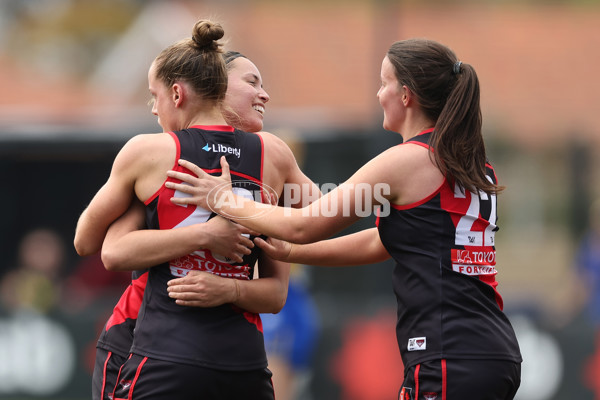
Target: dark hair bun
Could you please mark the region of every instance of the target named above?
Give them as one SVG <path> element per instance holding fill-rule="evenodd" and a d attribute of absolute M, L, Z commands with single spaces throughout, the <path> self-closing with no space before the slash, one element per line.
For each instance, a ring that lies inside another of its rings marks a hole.
<path fill-rule="evenodd" d="M 224 37 L 224 30 L 220 24 L 207 20 L 200 20 L 194 25 L 192 39 L 197 48 L 203 50 L 216 50 L 219 48 L 219 44 L 215 42 Z"/>

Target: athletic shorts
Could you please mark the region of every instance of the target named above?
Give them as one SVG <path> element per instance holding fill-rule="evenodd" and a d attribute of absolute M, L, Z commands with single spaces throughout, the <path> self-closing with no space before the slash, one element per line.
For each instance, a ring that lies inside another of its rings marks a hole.
<path fill-rule="evenodd" d="M 133 354 L 123 365 L 114 394 L 114 400 L 227 400 L 274 400 L 274 392 L 271 378 L 272 374 L 267 368 L 247 371 L 224 371 L 201 367 L 164 361 L 145 357 Z"/>
<path fill-rule="evenodd" d="M 435 360 L 418 364 L 405 371 L 405 379 L 399 393 L 398 400 L 509 400 L 513 399 L 520 385 L 521 365 L 510 361 L 490 360 L 453 360 Z"/>
<path fill-rule="evenodd" d="M 117 354 L 101 348 L 96 348 L 96 356 L 94 369 L 92 379 L 92 396 L 93 400 L 112 400 L 112 393 L 114 389 L 120 369 L 127 359 Z"/>

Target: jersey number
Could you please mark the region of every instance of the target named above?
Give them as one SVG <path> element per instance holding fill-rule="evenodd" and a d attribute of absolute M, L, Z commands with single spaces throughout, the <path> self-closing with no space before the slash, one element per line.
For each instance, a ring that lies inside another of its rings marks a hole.
<path fill-rule="evenodd" d="M 457 183 L 454 189 L 454 195 L 455 199 L 465 199 L 470 196 L 469 206 L 465 214 L 461 217 L 456 226 L 455 244 L 465 246 L 494 246 L 495 242 L 494 239 L 497 228 L 495 224 L 496 220 L 496 206 L 497 202 L 496 195 L 490 195 L 480 190 L 478 194 L 471 192 L 464 192 Z M 488 180 L 492 181 L 488 175 Z"/>

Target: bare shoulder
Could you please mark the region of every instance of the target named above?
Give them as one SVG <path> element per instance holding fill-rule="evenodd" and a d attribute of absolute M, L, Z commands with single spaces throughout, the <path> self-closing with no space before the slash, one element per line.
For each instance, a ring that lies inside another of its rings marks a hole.
<path fill-rule="evenodd" d="M 396 182 L 402 190 L 398 192 L 399 196 L 396 200 L 397 204 L 409 204 L 420 200 L 431 194 L 438 189 L 443 182 L 444 178 L 434 160 L 434 156 L 431 150 L 426 147 L 415 144 L 405 144 L 389 149 L 389 156 L 393 163 L 398 166 L 398 176 Z"/>
<path fill-rule="evenodd" d="M 164 146 L 170 142 L 174 145 L 174 141 L 169 133 L 147 133 L 143 134 L 139 134 L 130 138 L 124 147 L 131 147 L 135 149 L 139 149 L 150 150 L 156 147 Z"/>
<path fill-rule="evenodd" d="M 297 164 L 293 153 L 288 145 L 280 138 L 271 133 L 262 131 L 257 133 L 263 140 L 265 152 L 265 159 L 275 167 L 280 168 L 289 168 Z"/>
<path fill-rule="evenodd" d="M 422 199 L 437 189 L 443 181 L 443 176 L 435 165 L 432 154 L 426 147 L 409 144 L 395 146 L 386 150 L 364 165 L 350 180 L 354 182 L 366 182 L 372 184 L 380 183 L 389 185 L 390 191 L 389 200 L 396 204 L 407 204 Z"/>
<path fill-rule="evenodd" d="M 417 157 L 431 153 L 428 147 L 414 143 L 410 142 L 396 145 L 391 147 L 385 151 L 393 154 L 398 154 L 409 155 Z"/>
<path fill-rule="evenodd" d="M 169 134 L 165 133 L 155 133 L 153 134 L 140 134 L 133 137 L 127 141 L 115 159 L 115 167 L 122 166 L 127 169 L 145 168 L 167 158 L 174 159 L 176 146 Z"/>
<path fill-rule="evenodd" d="M 160 152 L 164 152 L 169 145 L 175 148 L 175 142 L 168 133 L 152 133 L 150 134 L 138 134 L 127 141 L 121 152 L 130 153 L 134 153 L 134 155 L 145 154 L 147 157 L 155 153 L 160 154 Z"/>

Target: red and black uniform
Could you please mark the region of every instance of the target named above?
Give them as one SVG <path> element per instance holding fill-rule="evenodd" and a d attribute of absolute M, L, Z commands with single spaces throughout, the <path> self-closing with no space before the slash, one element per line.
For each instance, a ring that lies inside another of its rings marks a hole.
<path fill-rule="evenodd" d="M 168 280 L 184 276 L 191 270 L 210 272 L 227 278 L 247 280 L 252 279 L 254 266 L 259 254 L 259 247 L 254 247 L 251 254 L 244 256 L 242 263 L 234 263 L 208 250 L 202 250 L 150 268 L 142 306 L 139 313 L 131 351 L 133 355 L 124 365 L 114 395 L 115 399 L 127 398 L 138 399 L 234 398 L 241 395 L 248 397 L 249 387 L 254 391 L 249 398 L 262 399 L 273 399 L 273 391 L 267 364 L 260 316 L 229 304 L 211 308 L 186 307 L 178 305 L 169 297 L 166 289 Z M 228 126 L 202 126 L 171 133 L 177 147 L 176 159 L 187 159 L 211 174 L 220 174 L 220 156 L 225 155 L 230 166 L 234 193 L 260 201 L 262 198 L 263 145 L 260 136 L 233 129 Z M 169 199 L 185 195 L 163 186 L 146 203 L 146 221 L 148 229 L 168 229 L 205 222 L 215 214 L 199 207 L 174 205 Z M 174 169 L 191 173 L 175 163 Z"/>
<path fill-rule="evenodd" d="M 111 315 L 105 324 L 97 342 L 95 365 L 92 380 L 92 390 L 93 400 L 112 400 L 111 396 L 116 383 L 119 371 L 129 354 L 133 339 L 133 333 L 139 309 L 141 305 L 147 278 L 147 270 L 132 271 L 132 281 L 120 298 Z"/>
<path fill-rule="evenodd" d="M 495 237 L 497 217 L 496 196 L 482 192 L 472 193 L 445 180 L 435 192 L 418 202 L 406 205 L 391 205 L 389 215 L 378 218 L 378 227 L 382 243 L 396 262 L 393 278 L 393 285 L 398 305 L 396 334 L 405 369 L 405 380 L 402 399 L 431 398 L 436 395 L 439 400 L 463 398 L 507 399 L 514 395 L 519 384 L 517 377 L 522 359 L 514 331 L 502 308 L 502 298 L 497 291 Z M 485 378 L 500 380 L 506 388 L 505 394 L 490 395 L 494 383 L 490 382 L 488 390 L 478 394 L 472 391 L 473 377 L 481 383 L 480 375 L 489 376 L 491 370 L 480 366 L 484 362 L 499 362 L 501 366 L 506 366 L 509 377 L 497 375 Z M 430 149 L 428 142 L 433 130 L 427 130 L 401 145 L 420 145 Z M 487 178 L 496 184 L 495 173 L 491 165 L 486 164 Z M 468 395 L 464 398 L 452 390 L 461 385 Z M 427 381 L 439 379 L 439 386 L 427 387 Z M 455 366 L 464 370 L 460 373 L 453 371 Z M 455 381 L 447 380 L 452 375 Z"/>

